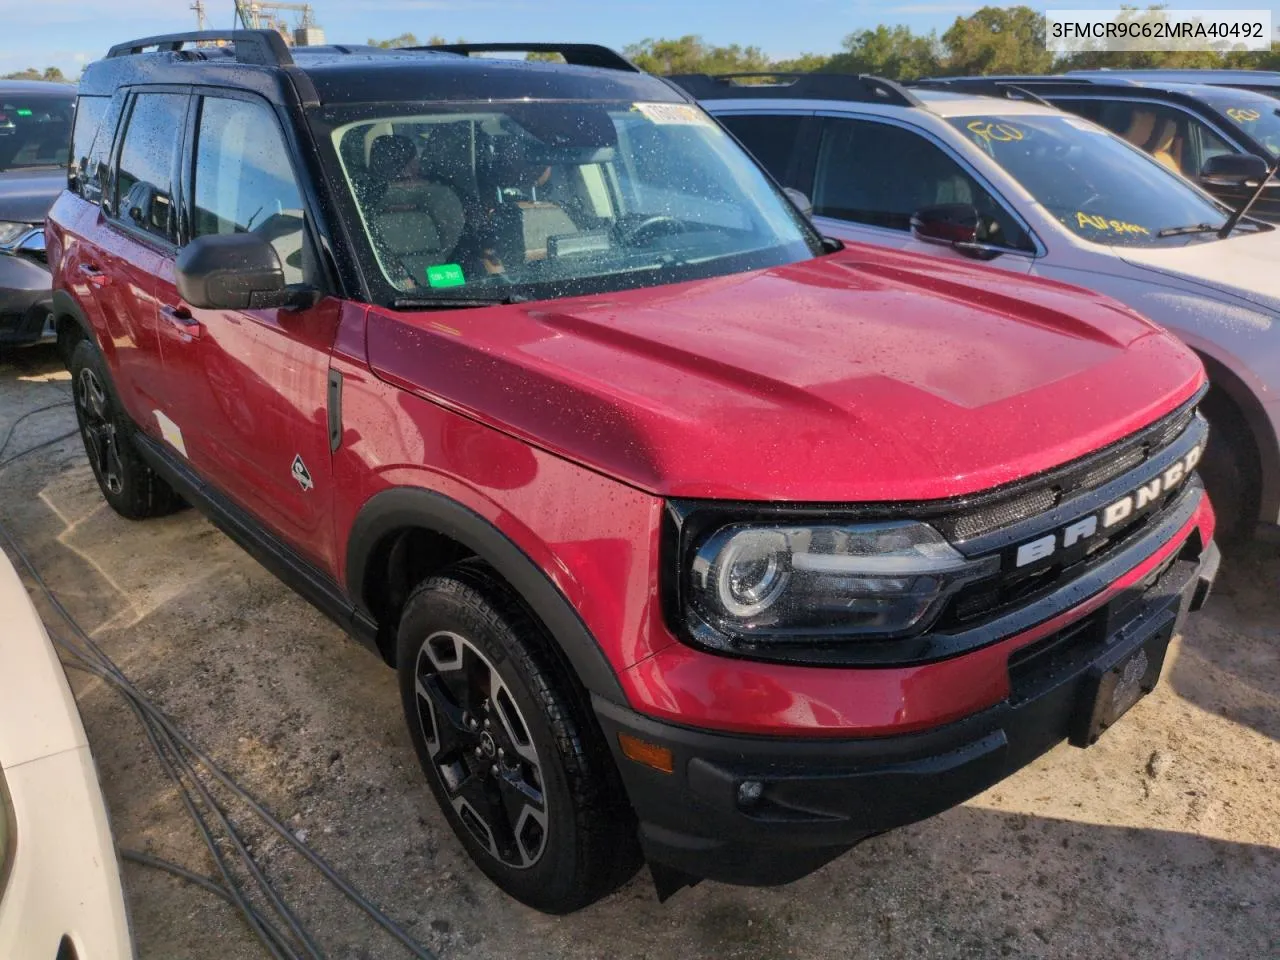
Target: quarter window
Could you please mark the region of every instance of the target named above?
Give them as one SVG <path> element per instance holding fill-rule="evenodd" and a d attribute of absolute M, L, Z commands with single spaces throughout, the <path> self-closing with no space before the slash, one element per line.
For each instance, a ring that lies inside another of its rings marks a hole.
<path fill-rule="evenodd" d="M 146 232 L 171 240 L 175 236 L 172 196 L 172 176 L 181 140 L 180 134 L 185 118 L 187 99 L 183 94 L 141 94 L 136 97 L 121 147 L 116 185 L 116 213 Z"/>
<path fill-rule="evenodd" d="M 310 259 L 304 231 L 304 206 L 298 184 L 289 162 L 290 152 L 273 112 L 265 104 L 235 99 L 207 97 L 202 102 L 195 157 L 193 236 L 255 232 L 272 245 L 279 256 L 287 284 L 301 283 L 308 277 Z"/>
<path fill-rule="evenodd" d="M 976 208 L 986 224 L 983 242 L 1020 250 L 1035 249 L 1026 232 L 992 196 L 952 158 L 922 136 L 894 125 L 862 120 L 829 119 L 824 126 L 815 178 L 813 202 L 815 215 L 903 231 L 909 230 L 911 214 L 922 208 L 946 204 L 969 204 Z"/>

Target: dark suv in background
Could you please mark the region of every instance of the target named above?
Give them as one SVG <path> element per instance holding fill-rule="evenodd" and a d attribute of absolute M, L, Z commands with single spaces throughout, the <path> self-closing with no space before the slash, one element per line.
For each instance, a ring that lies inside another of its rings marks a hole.
<path fill-rule="evenodd" d="M 0 81 L 0 345 L 31 343 L 52 332 L 50 275 L 46 264 L 43 226 L 47 211 L 65 184 L 76 91 L 71 85 L 37 81 Z"/>
<path fill-rule="evenodd" d="M 1097 73 L 1054 76 L 997 76 L 942 78 L 921 82 L 939 88 L 978 94 L 1006 95 L 1011 88 L 1031 94 L 1056 107 L 1098 123 L 1154 157 L 1160 164 L 1192 181 L 1234 209 L 1254 194 L 1254 183 L 1223 176 L 1222 158 L 1236 156 L 1257 157 L 1270 167 L 1280 156 L 1280 104 L 1273 96 L 1247 89 L 1157 78 L 1130 79 L 1101 70 Z M 1249 208 L 1249 216 L 1280 223 L 1280 191 L 1268 187 Z"/>

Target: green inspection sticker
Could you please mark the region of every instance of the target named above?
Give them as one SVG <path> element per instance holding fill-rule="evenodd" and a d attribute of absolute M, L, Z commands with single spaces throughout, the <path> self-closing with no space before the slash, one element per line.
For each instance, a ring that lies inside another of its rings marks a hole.
<path fill-rule="evenodd" d="M 427 267 L 426 275 L 429 286 L 433 288 L 452 287 L 465 284 L 465 278 L 461 267 L 457 264 L 446 264 Z"/>

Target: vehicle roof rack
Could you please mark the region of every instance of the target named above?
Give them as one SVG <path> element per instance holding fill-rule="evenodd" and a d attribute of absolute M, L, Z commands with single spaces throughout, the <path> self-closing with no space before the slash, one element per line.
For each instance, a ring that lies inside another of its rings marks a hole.
<path fill-rule="evenodd" d="M 995 79 L 987 80 L 983 77 L 984 82 L 970 81 L 955 83 L 947 79 L 927 79 L 910 82 L 909 86 L 930 89 L 945 90 L 949 87 L 986 95 L 1001 96 L 1007 99 L 1025 101 L 1056 109 L 1051 103 L 1024 85 L 1025 81 L 1018 82 Z"/>
<path fill-rule="evenodd" d="M 469 56 L 478 53 L 506 53 L 519 52 L 552 53 L 561 55 L 567 64 L 633 72 L 640 72 L 639 68 L 617 52 L 603 45 L 575 43 L 456 43 L 408 47 L 400 49 L 419 51 L 432 51 Z"/>
<path fill-rule="evenodd" d="M 294 61 L 289 49 L 282 36 L 276 30 L 206 30 L 153 36 L 130 41 L 112 46 L 106 56 L 110 59 L 141 54 L 154 47 L 157 52 L 178 52 L 187 44 L 229 43 L 233 45 L 232 56 L 239 63 L 281 67 L 293 65 Z"/>
<path fill-rule="evenodd" d="M 896 82 L 872 75 L 775 72 L 762 71 L 710 75 L 704 74 L 673 75 L 666 78 L 698 99 L 715 99 L 757 97 L 796 97 L 878 103 L 899 106 L 920 107 L 923 103 L 908 90 Z M 773 83 L 741 83 L 736 81 L 751 78 L 774 78 Z"/>
<path fill-rule="evenodd" d="M 1100 77 L 1096 79 L 1078 76 L 987 77 L 981 76 L 953 77 L 929 78 L 913 81 L 911 86 L 941 89 L 948 88 L 971 91 L 991 91 L 993 95 L 1002 95 L 1005 89 L 1014 88 L 1029 94 L 1034 87 L 1081 88 L 1108 86 L 1136 87 L 1141 86 L 1131 79 L 1120 77 Z"/>

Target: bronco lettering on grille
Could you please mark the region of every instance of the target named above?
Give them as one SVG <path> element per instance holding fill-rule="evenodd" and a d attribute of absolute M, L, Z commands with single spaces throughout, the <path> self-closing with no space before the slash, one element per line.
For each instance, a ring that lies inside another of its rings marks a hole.
<path fill-rule="evenodd" d="M 1203 446 L 1197 446 L 1157 476 L 1106 507 L 1074 521 L 1058 530 L 1022 545 L 1017 550 L 1014 567 L 1021 567 L 1047 558 L 1062 550 L 1069 548 L 1125 521 L 1149 508 L 1164 495 L 1180 486 L 1191 475 L 1202 456 Z"/>

